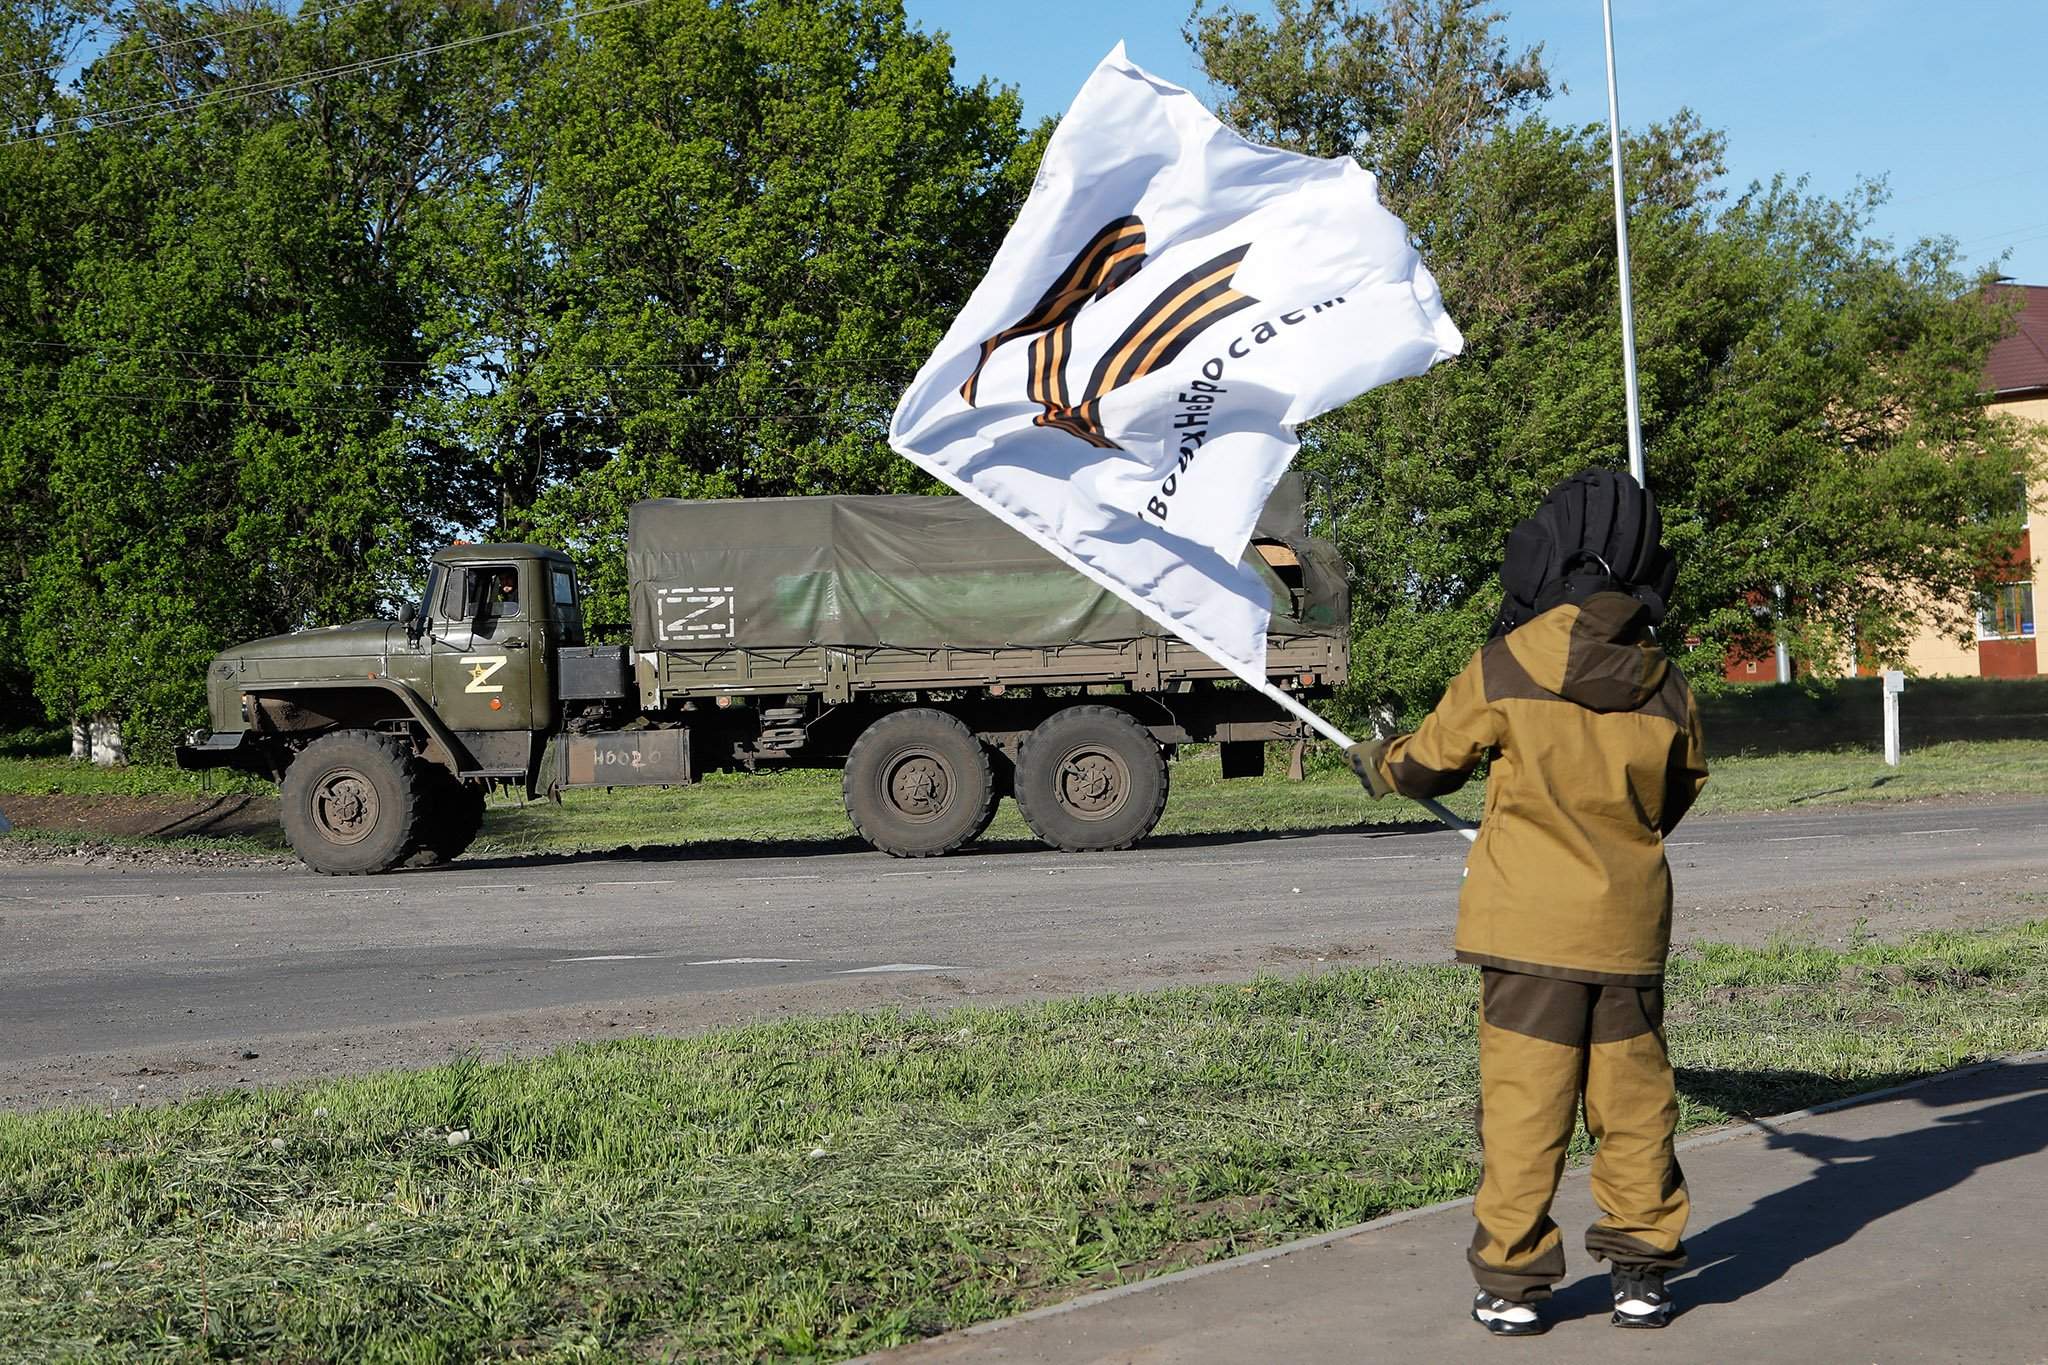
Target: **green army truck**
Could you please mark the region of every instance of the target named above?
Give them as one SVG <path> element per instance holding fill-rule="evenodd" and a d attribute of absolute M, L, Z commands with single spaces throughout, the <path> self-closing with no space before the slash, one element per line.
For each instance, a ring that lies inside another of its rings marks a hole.
<path fill-rule="evenodd" d="M 981 835 L 1005 794 L 1044 843 L 1070 852 L 1127 848 L 1152 830 L 1167 800 L 1169 755 L 1188 742 L 1220 742 L 1226 777 L 1263 772 L 1265 741 L 1303 736 L 1299 723 L 1209 659 L 971 503 L 956 497 L 869 496 L 716 501 L 648 500 L 629 513 L 630 644 L 590 644 L 576 565 L 562 551 L 532 544 L 454 544 L 433 556 L 421 597 L 391 621 L 364 621 L 254 641 L 222 651 L 207 675 L 211 726 L 177 751 L 183 768 L 234 767 L 280 781 L 284 832 L 300 858 L 323 874 L 364 874 L 455 859 L 479 833 L 487 789 L 507 785 L 535 799 L 573 788 L 686 784 L 715 769 L 842 768 L 845 807 L 857 831 L 877 849 L 902 858 L 947 854 Z M 1348 676 L 1348 592 L 1333 547 L 1305 533 L 1298 482 L 1287 481 L 1267 509 L 1247 557 L 1273 594 L 1269 671 L 1277 683 L 1311 698 Z"/>

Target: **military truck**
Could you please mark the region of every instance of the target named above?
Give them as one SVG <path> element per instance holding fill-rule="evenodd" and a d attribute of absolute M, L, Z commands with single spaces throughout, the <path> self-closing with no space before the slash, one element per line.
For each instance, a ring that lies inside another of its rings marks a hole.
<path fill-rule="evenodd" d="M 392 621 L 370 620 L 248 642 L 219 653 L 207 674 L 211 727 L 177 750 L 182 768 L 234 767 L 280 781 L 284 832 L 301 859 L 322 874 L 363 874 L 454 859 L 477 837 L 489 788 L 508 785 L 534 800 L 574 788 L 690 784 L 711 770 L 842 768 L 845 809 L 858 833 L 878 850 L 906 859 L 951 853 L 983 834 L 1004 795 L 1046 845 L 1073 852 L 1127 848 L 1153 830 L 1169 795 L 1168 758 L 1181 744 L 1219 742 L 1227 778 L 1263 772 L 1266 741 L 1302 737 L 1300 724 L 1212 661 L 968 501 L 952 497 L 873 496 L 710 501 L 646 500 L 630 508 L 627 554 L 631 644 L 590 644 L 582 582 L 568 554 L 536 544 L 452 544 L 432 556 L 421 595 Z M 1332 547 L 1305 532 L 1298 483 L 1287 481 L 1266 510 L 1247 556 L 1274 598 L 1268 669 L 1275 681 L 1308 697 L 1325 694 L 1348 675 L 1346 579 Z"/>

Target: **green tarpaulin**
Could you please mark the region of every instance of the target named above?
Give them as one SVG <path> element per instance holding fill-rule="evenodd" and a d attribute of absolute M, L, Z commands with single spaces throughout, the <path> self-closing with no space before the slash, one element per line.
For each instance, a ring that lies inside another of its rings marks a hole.
<path fill-rule="evenodd" d="M 971 503 L 958 497 L 855 496 L 715 501 L 660 499 L 637 502 L 630 512 L 628 557 L 635 649 L 850 647 L 985 648 L 1113 641 L 1166 633 L 1138 612 Z M 1260 522 L 1258 537 L 1276 546 L 1277 571 L 1255 547 L 1247 557 L 1267 582 L 1274 601 L 1273 635 L 1335 633 L 1347 618 L 1344 577 L 1331 547 L 1305 535 L 1298 480 L 1284 481 Z"/>

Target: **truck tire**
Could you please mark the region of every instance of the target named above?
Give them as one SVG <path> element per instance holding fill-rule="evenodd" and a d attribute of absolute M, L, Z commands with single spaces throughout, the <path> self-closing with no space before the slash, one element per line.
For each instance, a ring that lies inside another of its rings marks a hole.
<path fill-rule="evenodd" d="M 936 709 L 916 708 L 886 715 L 860 735 L 849 753 L 842 781 L 846 810 L 858 833 L 877 849 L 896 857 L 927 857 L 949 853 L 968 842 L 987 826 L 995 797 L 987 749 L 961 721 Z"/>
<path fill-rule="evenodd" d="M 992 794 L 987 810 L 966 842 L 977 842 L 984 835 L 996 816 L 1002 799 L 1014 796 L 1015 766 L 1008 756 L 999 750 L 985 744 L 984 748 L 990 763 L 992 782 Z"/>
<path fill-rule="evenodd" d="M 282 824 L 291 847 L 310 868 L 327 875 L 359 875 L 386 871 L 402 863 L 414 849 L 425 785 L 420 762 L 397 737 L 364 730 L 343 730 L 321 736 L 302 750 L 287 770 L 281 788 Z"/>
<path fill-rule="evenodd" d="M 405 866 L 426 867 L 452 862 L 464 853 L 480 832 L 485 810 L 485 793 L 482 786 L 460 781 L 443 766 L 423 762 L 423 798 L 413 852 L 405 861 Z"/>
<path fill-rule="evenodd" d="M 1107 706 L 1075 706 L 1055 713 L 1030 733 L 1021 746 L 1015 782 L 1015 799 L 1025 822 L 1044 843 L 1066 852 L 1092 852 L 1128 848 L 1153 830 L 1164 810 L 1169 784 L 1164 754 L 1150 733 L 1125 713 Z"/>

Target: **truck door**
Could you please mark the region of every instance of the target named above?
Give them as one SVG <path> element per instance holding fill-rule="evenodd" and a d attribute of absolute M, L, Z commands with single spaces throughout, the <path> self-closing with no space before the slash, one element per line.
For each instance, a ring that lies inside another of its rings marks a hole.
<path fill-rule="evenodd" d="M 527 730 L 536 728 L 533 682 L 537 662 L 545 655 L 546 583 L 531 560 L 449 565 L 433 632 L 431 674 L 436 709 L 447 725 L 456 730 Z M 540 725 L 546 725 L 548 706 L 542 701 Z"/>

